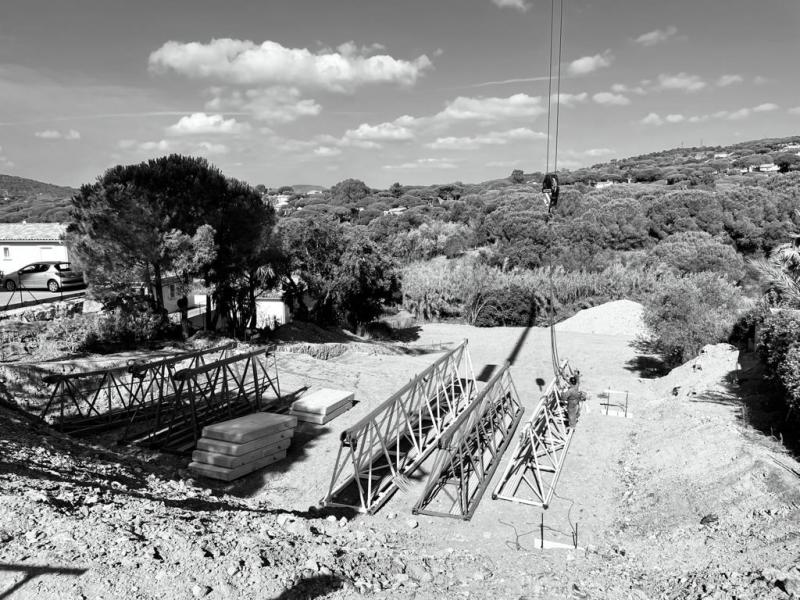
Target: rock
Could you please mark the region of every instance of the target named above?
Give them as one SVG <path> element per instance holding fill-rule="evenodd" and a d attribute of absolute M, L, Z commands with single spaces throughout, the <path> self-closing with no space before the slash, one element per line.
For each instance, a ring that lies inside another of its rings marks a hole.
<path fill-rule="evenodd" d="M 337 521 L 337 517 L 336 519 L 335 515 L 328 515 L 325 520 L 330 523 L 336 523 Z"/>
<path fill-rule="evenodd" d="M 386 515 L 386 518 L 389 520 L 395 519 L 398 516 L 397 513 L 393 512 L 391 512 Z"/>
<path fill-rule="evenodd" d="M 410 519 L 406 521 L 407 526 L 411 529 L 416 529 L 419 525 L 418 521 L 414 519 Z"/>
<path fill-rule="evenodd" d="M 342 528 L 346 527 L 348 524 L 348 519 L 345 517 L 341 517 L 341 518 L 338 523 L 339 527 Z"/>
<path fill-rule="evenodd" d="M 283 526 L 288 522 L 294 518 L 290 515 L 285 513 L 281 513 L 283 514 L 278 515 L 277 520 L 278 525 Z"/>
<path fill-rule="evenodd" d="M 212 590 L 212 588 L 208 586 L 194 585 L 191 590 L 194 597 L 199 598 L 203 597 L 209 594 Z"/>
<path fill-rule="evenodd" d="M 716 514 L 710 513 L 712 514 L 705 515 L 700 521 L 701 525 L 708 525 L 713 524 L 718 522 L 719 520 L 718 516 Z"/>
<path fill-rule="evenodd" d="M 302 569 L 311 571 L 315 573 L 319 570 L 319 567 L 317 561 L 309 558 L 303 565 Z"/>

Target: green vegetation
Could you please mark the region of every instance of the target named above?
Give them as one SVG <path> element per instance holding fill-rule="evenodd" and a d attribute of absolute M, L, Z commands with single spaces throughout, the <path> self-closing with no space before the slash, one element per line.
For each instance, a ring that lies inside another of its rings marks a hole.
<path fill-rule="evenodd" d="M 65 222 L 69 220 L 70 198 L 75 194 L 77 190 L 67 187 L 53 185 L 19 177 L 0 174 L 0 222 L 12 223 L 25 221 L 32 222 Z"/>

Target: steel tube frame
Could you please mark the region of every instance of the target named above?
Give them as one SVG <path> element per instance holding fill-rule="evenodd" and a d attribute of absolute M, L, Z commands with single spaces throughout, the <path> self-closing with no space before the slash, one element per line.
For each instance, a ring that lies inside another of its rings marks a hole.
<path fill-rule="evenodd" d="M 323 506 L 351 508 L 363 513 L 374 513 L 386 502 L 410 474 L 414 472 L 432 451 L 447 429 L 469 405 L 475 391 L 475 378 L 467 348 L 467 339 L 442 356 L 354 425 L 341 433 L 341 441 L 327 495 L 320 501 Z"/>
<path fill-rule="evenodd" d="M 563 361 L 559 375 L 551 381 L 537 405 L 530 419 L 524 424 L 516 446 L 492 497 L 534 506 L 539 506 L 546 509 L 552 500 L 574 432 L 574 428 L 568 428 L 566 412 L 561 397 L 568 387 L 568 381 L 573 372 L 567 361 Z"/>
<path fill-rule="evenodd" d="M 496 373 L 438 443 L 438 453 L 423 493 L 413 509 L 413 513 L 470 520 L 478 506 L 511 440 L 524 412 L 510 373 L 510 364 L 506 363 L 500 371 Z"/>

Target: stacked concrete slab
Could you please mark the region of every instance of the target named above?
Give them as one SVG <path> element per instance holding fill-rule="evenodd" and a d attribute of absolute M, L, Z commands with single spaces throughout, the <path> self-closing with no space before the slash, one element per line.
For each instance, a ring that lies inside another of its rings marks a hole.
<path fill-rule="evenodd" d="M 271 413 L 256 413 L 204 427 L 189 467 L 194 473 L 207 477 L 229 481 L 233 480 L 285 458 L 289 446 L 297 423 L 297 418 L 291 415 L 283 415 Z"/>
<path fill-rule="evenodd" d="M 293 403 L 289 412 L 300 421 L 318 424 L 324 424 L 337 417 L 351 408 L 354 400 L 354 393 L 342 390 L 323 388 L 307 395 Z"/>

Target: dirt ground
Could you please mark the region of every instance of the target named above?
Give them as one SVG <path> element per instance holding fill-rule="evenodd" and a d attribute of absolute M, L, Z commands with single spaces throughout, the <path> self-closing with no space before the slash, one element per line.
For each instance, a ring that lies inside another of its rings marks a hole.
<path fill-rule="evenodd" d="M 350 598 L 361 594 L 395 598 L 800 598 L 800 466 L 773 437 L 754 426 L 761 404 L 759 370 L 728 345 L 710 346 L 697 358 L 660 379 L 646 379 L 652 359 L 640 356 L 633 341 L 641 329 L 639 305 L 622 301 L 587 310 L 558 326 L 558 354 L 583 372 L 582 386 L 589 396 L 566 460 L 554 503 L 546 510 L 484 497 L 471 522 L 411 515 L 430 467 L 429 463 L 374 516 L 320 510 L 319 503 L 328 487 L 341 433 L 438 357 L 442 349 L 466 338 L 474 372 L 483 380 L 507 360 L 528 419 L 540 392 L 536 380 L 553 378 L 547 329 L 504 328 L 482 329 L 450 324 L 425 324 L 396 347 L 358 343 L 329 352 L 278 354 L 282 392 L 289 393 L 325 386 L 354 390 L 359 404 L 324 427 L 300 426 L 286 460 L 230 484 L 189 479 L 185 460 L 127 448 L 104 448 L 66 438 L 5 409 L 0 424 L 0 598 Z M 629 393 L 629 417 L 604 414 L 604 391 L 610 389 Z M 568 542 L 577 524 L 579 550 L 540 550 L 539 529 L 543 514 L 547 541 Z"/>

